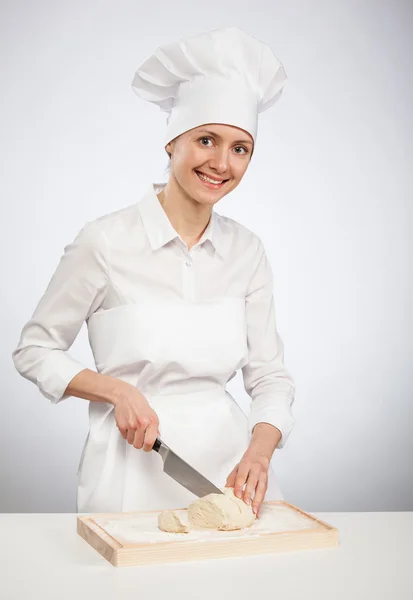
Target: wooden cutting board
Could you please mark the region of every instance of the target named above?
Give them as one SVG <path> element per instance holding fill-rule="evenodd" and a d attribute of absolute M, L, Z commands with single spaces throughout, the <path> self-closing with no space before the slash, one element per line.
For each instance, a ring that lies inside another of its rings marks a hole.
<path fill-rule="evenodd" d="M 236 531 L 220 531 L 191 528 L 190 532 L 186 534 L 167 533 L 159 530 L 157 522 L 159 511 L 86 515 L 77 517 L 77 531 L 86 541 L 114 566 L 127 566 L 250 555 L 268 553 L 317 549 L 338 546 L 338 530 L 325 522 L 284 501 L 263 502 L 259 518 L 248 528 Z M 178 513 L 183 522 L 188 522 L 186 509 L 178 509 Z"/>

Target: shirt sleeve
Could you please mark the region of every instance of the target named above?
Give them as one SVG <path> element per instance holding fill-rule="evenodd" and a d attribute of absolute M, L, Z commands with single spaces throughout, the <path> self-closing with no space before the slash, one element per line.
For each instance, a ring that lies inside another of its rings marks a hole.
<path fill-rule="evenodd" d="M 294 424 L 294 420 L 291 408 L 294 400 L 295 386 L 291 377 L 284 365 L 284 346 L 276 328 L 273 289 L 273 277 L 272 270 L 261 242 L 260 247 L 258 264 L 252 277 L 246 299 L 246 318 L 247 328 L 248 362 L 242 369 L 245 390 L 250 396 L 252 400 L 249 416 L 249 429 L 250 433 L 258 422 L 266 422 L 278 428 L 282 435 L 278 448 L 282 448 L 285 444 Z"/>
<path fill-rule="evenodd" d="M 106 292 L 108 277 L 107 245 L 103 234 L 94 221 L 84 226 L 73 242 L 65 247 L 63 256 L 31 318 L 23 327 L 19 343 L 12 356 L 17 371 L 24 377 L 37 385 L 41 393 L 52 402 L 56 403 L 68 397 L 64 392 L 73 377 L 86 368 L 68 353 L 84 322 L 100 305 Z"/>

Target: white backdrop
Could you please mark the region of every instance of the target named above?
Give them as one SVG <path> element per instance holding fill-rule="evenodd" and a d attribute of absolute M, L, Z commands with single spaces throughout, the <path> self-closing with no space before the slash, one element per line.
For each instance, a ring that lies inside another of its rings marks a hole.
<path fill-rule="evenodd" d="M 273 460 L 286 499 L 309 511 L 413 510 L 413 472 L 412 277 L 412 133 L 412 3 L 408 1 L 294 0 L 248 2 L 241 0 L 198 2 L 178 0 L 157 2 L 76 0 L 11 0 L 1 3 L 1 154 L 2 292 L 1 297 L 0 512 L 62 512 L 75 510 L 76 470 L 88 426 L 86 401 L 72 398 L 54 406 L 14 370 L 11 353 L 65 248 L 85 222 L 137 201 L 150 182 L 162 180 L 167 158 L 162 145 L 166 117 L 155 107 L 138 100 L 130 86 L 135 67 L 160 44 L 224 25 L 236 25 L 269 44 L 284 64 L 289 78 L 280 102 L 261 117 L 257 146 L 251 165 L 240 187 L 218 204 L 216 210 L 245 224 L 263 239 L 274 270 L 278 328 L 285 345 L 285 361 L 296 382 L 295 427 L 287 445 Z M 90 368 L 94 367 L 84 328 L 71 351 Z M 240 375 L 228 387 L 244 407 L 248 405 Z"/>

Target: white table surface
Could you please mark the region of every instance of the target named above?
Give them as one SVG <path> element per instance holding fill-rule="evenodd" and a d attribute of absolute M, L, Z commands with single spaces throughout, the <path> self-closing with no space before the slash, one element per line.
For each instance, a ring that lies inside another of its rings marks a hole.
<path fill-rule="evenodd" d="M 373 513 L 311 513 L 339 529 L 339 546 L 335 548 L 236 558 L 217 559 L 136 567 L 114 567 L 102 557 L 76 533 L 76 514 L 0 514 L 0 600 L 7 600 L 95 600 L 176 600 L 240 600 L 244 599 L 359 600 L 413 600 L 413 512 L 377 512 Z"/>

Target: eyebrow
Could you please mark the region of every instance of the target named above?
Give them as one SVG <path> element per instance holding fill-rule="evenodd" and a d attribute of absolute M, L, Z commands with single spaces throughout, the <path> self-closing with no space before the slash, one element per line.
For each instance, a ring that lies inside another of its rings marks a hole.
<path fill-rule="evenodd" d="M 211 130 L 206 129 L 202 128 L 204 129 L 197 130 L 197 133 L 207 133 L 212 136 L 220 140 L 222 140 L 222 136 L 216 133 Z M 253 142 L 248 139 L 240 139 L 242 140 L 237 140 L 232 143 L 236 144 L 248 144 L 253 145 Z"/>

